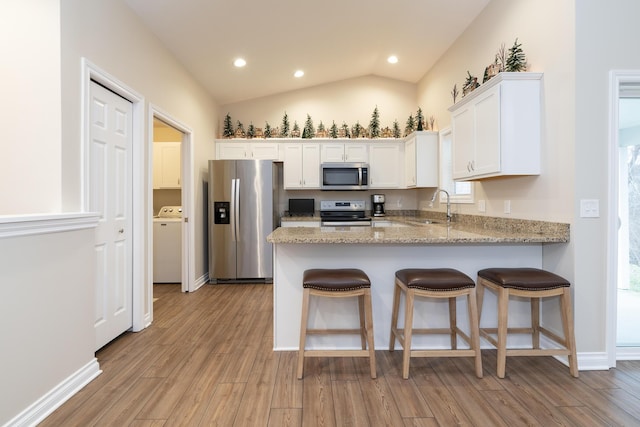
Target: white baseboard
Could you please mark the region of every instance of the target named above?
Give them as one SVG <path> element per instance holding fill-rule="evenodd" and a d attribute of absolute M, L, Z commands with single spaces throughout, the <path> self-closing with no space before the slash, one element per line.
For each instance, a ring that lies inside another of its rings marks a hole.
<path fill-rule="evenodd" d="M 90 362 L 63 381 L 7 423 L 3 427 L 27 427 L 35 426 L 43 420 L 86 385 L 103 372 L 99 368 L 98 360 L 94 358 Z"/>
<path fill-rule="evenodd" d="M 616 360 L 640 360 L 640 347 L 616 347 Z"/>

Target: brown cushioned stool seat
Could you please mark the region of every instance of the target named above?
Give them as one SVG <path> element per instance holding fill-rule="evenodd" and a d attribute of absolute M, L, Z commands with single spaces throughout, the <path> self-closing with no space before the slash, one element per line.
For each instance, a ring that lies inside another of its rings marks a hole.
<path fill-rule="evenodd" d="M 423 269 L 419 268 L 401 269 L 396 272 L 392 313 L 392 320 L 389 350 L 394 351 L 396 339 L 401 344 L 403 351 L 402 375 L 406 380 L 409 376 L 410 357 L 474 357 L 477 378 L 483 378 L 478 328 L 478 319 L 476 299 L 475 282 L 465 274 L 457 270 L 448 268 Z M 413 328 L 413 320 L 415 301 L 415 297 L 430 298 L 447 298 L 449 305 L 449 328 Z M 450 349 L 412 349 L 412 337 L 417 334 L 429 334 L 450 335 Z M 465 334 L 457 325 L 456 297 L 467 295 L 467 300 L 470 335 Z M 401 293 L 405 293 L 405 319 L 403 328 L 398 328 L 398 322 Z M 469 349 L 457 349 L 458 336 L 469 345 Z"/>
<path fill-rule="evenodd" d="M 368 276 L 361 269 L 346 268 L 342 269 L 308 269 L 303 272 L 303 294 L 297 376 L 300 380 L 303 376 L 304 362 L 304 357 L 369 357 L 371 378 L 376 378 L 375 352 L 373 333 L 373 320 L 370 288 L 371 284 Z M 310 296 L 336 298 L 342 298 L 357 297 L 360 323 L 360 327 L 356 329 L 308 329 L 308 322 Z M 361 350 L 306 350 L 306 336 L 311 334 L 321 335 L 332 334 L 358 334 L 361 338 Z"/>
<path fill-rule="evenodd" d="M 489 268 L 478 271 L 478 305 L 481 316 L 485 287 L 498 294 L 498 328 L 480 328 L 480 335 L 497 348 L 497 374 L 501 379 L 505 376 L 507 356 L 547 356 L 554 355 L 567 356 L 571 375 L 578 377 L 573 318 L 570 289 L 570 282 L 560 276 L 547 271 L 535 268 Z M 540 325 L 540 299 L 545 297 L 559 297 L 563 331 L 564 337 L 560 337 L 554 333 Z M 508 304 L 511 296 L 529 298 L 531 305 L 531 328 L 508 328 Z M 507 348 L 507 337 L 509 333 L 517 334 L 532 334 L 532 348 L 523 348 L 513 349 Z M 541 334 L 563 347 L 540 349 L 540 338 Z"/>

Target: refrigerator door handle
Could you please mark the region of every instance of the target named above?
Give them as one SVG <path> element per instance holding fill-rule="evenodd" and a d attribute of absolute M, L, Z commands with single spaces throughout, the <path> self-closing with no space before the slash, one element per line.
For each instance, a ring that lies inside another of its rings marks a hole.
<path fill-rule="evenodd" d="M 230 215 L 231 229 L 231 240 L 236 242 L 236 212 L 237 208 L 236 203 L 236 179 L 231 179 L 231 203 L 229 215 Z"/>
<path fill-rule="evenodd" d="M 239 233 L 240 215 L 240 180 L 238 177 L 235 181 L 236 188 L 235 190 L 235 194 L 234 207 L 235 205 L 234 214 L 234 240 L 238 240 Z"/>

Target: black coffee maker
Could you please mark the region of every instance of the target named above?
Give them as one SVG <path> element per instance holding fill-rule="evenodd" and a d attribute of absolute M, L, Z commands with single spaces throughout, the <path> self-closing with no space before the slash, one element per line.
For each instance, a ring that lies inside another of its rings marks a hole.
<path fill-rule="evenodd" d="M 384 194 L 373 194 L 372 196 L 371 194 L 372 206 L 372 213 L 374 217 L 380 217 L 385 216 L 385 207 L 384 209 L 385 198 Z"/>

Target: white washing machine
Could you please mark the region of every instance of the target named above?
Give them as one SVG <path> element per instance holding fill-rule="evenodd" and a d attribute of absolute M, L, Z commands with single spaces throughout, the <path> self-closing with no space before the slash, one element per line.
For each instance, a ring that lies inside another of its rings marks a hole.
<path fill-rule="evenodd" d="M 182 260 L 181 251 L 182 239 L 181 235 L 182 223 L 182 210 L 181 206 L 165 206 L 160 209 L 158 214 L 153 220 L 153 283 L 181 283 L 182 279 Z"/>

